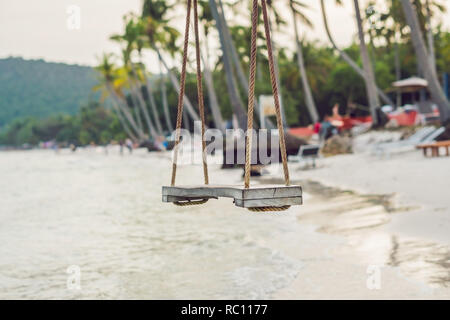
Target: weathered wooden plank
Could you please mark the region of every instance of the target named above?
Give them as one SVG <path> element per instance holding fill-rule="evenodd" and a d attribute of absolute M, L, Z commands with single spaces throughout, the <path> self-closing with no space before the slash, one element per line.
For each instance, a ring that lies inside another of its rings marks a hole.
<path fill-rule="evenodd" d="M 271 206 L 278 207 L 289 205 L 293 206 L 294 205 L 302 205 L 302 197 L 291 197 L 289 198 L 282 198 L 260 199 L 251 199 L 247 200 L 235 199 L 234 203 L 237 206 L 246 208 L 263 207 Z"/>
<path fill-rule="evenodd" d="M 177 186 L 173 187 L 165 186 L 162 187 L 162 195 L 182 197 L 226 197 L 238 199 L 254 199 L 271 198 L 294 197 L 302 196 L 302 190 L 300 186 L 294 185 L 290 186 L 274 185 L 255 185 L 248 189 L 241 185 L 237 186 L 213 185 L 201 185 L 199 186 Z"/>
<path fill-rule="evenodd" d="M 173 196 L 163 195 L 162 197 L 162 201 L 165 202 L 173 202 L 191 200 L 196 200 L 207 199 L 218 199 L 218 197 L 204 197 L 206 196 L 198 197 L 183 197 Z"/>
<path fill-rule="evenodd" d="M 165 186 L 162 189 L 162 198 L 163 202 L 171 202 L 189 200 L 206 199 L 224 197 L 233 198 L 236 205 L 242 207 L 256 207 L 273 206 L 302 205 L 302 190 L 300 186 L 264 185 L 256 185 L 246 190 L 243 186 L 205 185 L 200 186 L 177 186 L 173 187 Z"/>

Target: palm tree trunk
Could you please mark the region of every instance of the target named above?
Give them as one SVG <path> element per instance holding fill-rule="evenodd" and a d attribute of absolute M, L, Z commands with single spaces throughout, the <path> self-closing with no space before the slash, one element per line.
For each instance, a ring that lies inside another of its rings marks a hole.
<path fill-rule="evenodd" d="M 134 135 L 126 121 L 118 105 L 117 104 L 116 100 L 113 99 L 112 102 L 113 110 L 116 115 L 118 118 L 121 125 L 128 137 L 129 137 L 134 141 L 138 141 L 137 137 Z"/>
<path fill-rule="evenodd" d="M 133 86 L 134 84 L 134 90 L 136 93 L 138 104 L 144 116 L 150 135 L 154 138 L 155 138 L 162 132 L 158 132 L 155 129 L 154 125 L 151 120 L 148 112 L 147 105 L 143 97 L 141 83 L 138 78 L 135 67 L 133 63 L 134 62 L 130 62 L 132 71 L 132 77 L 131 82 Z"/>
<path fill-rule="evenodd" d="M 209 0 L 211 12 L 216 22 L 216 27 L 218 31 L 223 54 L 223 61 L 225 72 L 227 85 L 229 93 L 231 103 L 233 111 L 237 118 L 240 129 L 245 129 L 247 125 L 247 118 L 239 93 L 234 76 L 228 50 L 225 27 L 222 22 L 218 10 L 215 0 Z"/>
<path fill-rule="evenodd" d="M 401 79 L 401 72 L 400 59 L 399 44 L 396 38 L 394 46 L 395 53 L 394 51 L 395 57 L 395 65 L 396 81 L 402 80 Z M 400 90 L 397 90 L 397 94 L 396 103 L 397 107 L 401 106 L 402 104 L 402 94 Z"/>
<path fill-rule="evenodd" d="M 433 72 L 433 67 L 430 63 L 430 61 L 418 20 L 417 15 L 410 0 L 401 0 L 401 2 L 406 20 L 410 28 L 411 36 L 414 49 L 421 69 L 424 73 L 425 78 L 428 82 L 428 89 L 430 92 L 432 99 L 438 106 L 440 113 L 440 120 L 444 123 L 450 119 L 450 104 L 445 95 L 440 85 L 435 72 Z"/>
<path fill-rule="evenodd" d="M 135 89 L 139 107 L 142 112 L 144 116 L 145 121 L 149 130 L 149 134 L 154 138 L 158 137 L 158 133 L 155 129 L 155 127 L 153 123 L 150 118 L 150 116 L 148 112 L 147 105 L 143 97 L 141 83 L 137 81 L 136 80 Z"/>
<path fill-rule="evenodd" d="M 157 109 L 153 91 L 151 87 L 150 81 L 147 74 L 145 74 L 146 85 L 147 93 L 149 99 L 150 105 L 155 123 L 156 125 L 156 129 L 159 135 L 163 135 L 163 131 L 161 123 Z M 145 70 L 142 71 L 145 73 Z"/>
<path fill-rule="evenodd" d="M 379 123 L 377 115 L 377 110 L 380 106 L 379 97 L 378 99 L 376 82 L 372 64 L 370 58 L 368 50 L 365 41 L 364 33 L 362 25 L 362 20 L 359 5 L 359 0 L 354 0 L 354 4 L 356 16 L 356 20 L 358 29 L 358 34 L 360 45 L 360 53 L 362 58 L 364 73 L 365 71 L 365 82 L 369 105 L 372 117 L 372 121 L 375 126 Z"/>
<path fill-rule="evenodd" d="M 300 43 L 297 25 L 297 22 L 295 10 L 291 3 L 291 7 L 293 18 L 294 29 L 297 49 L 297 56 L 298 64 L 302 82 L 303 88 L 305 95 L 305 103 L 307 107 L 312 123 L 315 123 L 319 121 L 319 117 L 316 106 L 314 101 L 309 83 L 306 72 L 303 55 L 302 44 Z"/>
<path fill-rule="evenodd" d="M 136 124 L 141 131 L 143 131 L 143 126 L 141 117 L 139 111 L 138 103 L 137 98 L 134 92 L 134 88 L 133 88 L 130 83 L 130 89 L 129 94 L 132 104 L 132 108 L 129 109 L 132 110 L 135 120 L 136 120 Z M 126 96 L 124 99 L 126 100 Z"/>
<path fill-rule="evenodd" d="M 282 89 L 280 85 L 280 76 L 278 60 L 278 51 L 276 46 L 273 40 L 273 30 L 271 21 L 270 16 L 270 10 L 269 12 L 269 26 L 270 34 L 272 35 L 271 40 L 271 44 L 273 49 L 274 57 L 275 55 L 274 64 L 275 78 L 277 86 L 279 89 L 279 99 L 280 109 L 282 117 L 283 126 L 287 128 L 287 121 L 284 109 L 282 93 Z"/>
<path fill-rule="evenodd" d="M 431 22 L 431 11 L 430 4 L 429 0 L 426 0 L 425 4 L 426 8 L 427 16 L 426 15 L 427 31 L 427 36 L 428 50 L 430 63 L 433 69 L 433 72 L 436 72 L 436 60 L 435 56 L 434 39 L 432 27 Z"/>
<path fill-rule="evenodd" d="M 358 66 L 356 62 L 353 61 L 351 57 L 338 47 L 333 38 L 329 29 L 324 0 L 320 0 L 322 16 L 325 29 L 328 38 L 333 47 L 339 54 L 343 60 L 347 62 L 352 69 L 359 75 L 363 78 L 365 78 L 365 72 Z M 393 101 L 379 88 L 377 86 L 377 92 L 380 97 L 384 102 L 384 103 L 388 104 L 392 106 L 394 105 Z"/>
<path fill-rule="evenodd" d="M 231 59 L 234 65 L 239 81 L 246 92 L 248 92 L 248 79 L 246 75 L 240 62 L 239 56 L 231 36 L 225 16 L 222 0 L 218 0 L 219 5 L 218 9 L 220 9 L 220 18 L 223 28 L 225 41 L 228 47 L 228 51 L 231 55 Z"/>
<path fill-rule="evenodd" d="M 216 128 L 220 130 L 225 134 L 225 128 L 221 112 L 219 106 L 217 96 L 215 91 L 213 78 L 212 73 L 209 66 L 209 49 L 207 36 L 208 35 L 204 34 L 206 53 L 206 59 L 201 55 L 202 60 L 204 65 L 204 77 L 206 86 L 208 92 L 209 104 L 213 118 L 214 123 Z"/>
<path fill-rule="evenodd" d="M 136 119 L 137 124 L 141 131 L 145 132 L 140 111 L 140 106 L 139 108 L 137 99 L 134 93 L 130 93 L 130 94 L 133 98 L 133 108 L 134 116 Z"/>
<path fill-rule="evenodd" d="M 238 54 L 230 33 L 225 17 L 224 11 L 223 4 L 221 0 L 219 0 L 219 7 L 221 11 L 219 15 L 220 20 L 223 27 L 221 30 L 223 30 L 224 41 L 228 50 L 231 55 L 231 60 L 235 68 L 239 81 L 245 92 L 248 92 L 249 82 L 248 84 L 248 79 L 244 71 Z M 268 128 L 274 128 L 273 122 L 269 118 L 265 119 L 267 129 Z M 255 100 L 254 109 L 259 117 L 260 108 L 257 100 Z M 262 76 L 260 68 L 261 64 L 257 64 L 257 68 L 259 71 L 258 75 Z M 284 109 L 283 110 L 283 121 L 285 120 Z M 218 29 L 220 34 L 221 31 Z"/>
<path fill-rule="evenodd" d="M 168 66 L 166 62 L 162 56 L 159 49 L 155 46 L 153 48 L 158 55 L 158 57 L 162 63 L 168 74 L 171 82 L 178 94 L 180 93 L 180 87 L 177 79 Z M 187 110 L 186 110 L 190 117 L 195 121 L 200 121 L 200 119 L 194 108 L 192 104 L 186 95 L 184 95 L 184 106 L 185 106 Z"/>
<path fill-rule="evenodd" d="M 145 138 L 145 134 L 135 121 L 126 103 L 126 101 L 121 101 L 121 99 L 117 94 L 110 83 L 107 83 L 106 85 L 108 92 L 122 112 L 130 125 L 137 135 L 140 140 L 144 140 Z"/>
<path fill-rule="evenodd" d="M 145 80 L 145 85 L 146 91 L 148 98 L 149 104 L 152 111 L 153 116 L 155 125 L 156 125 L 156 131 L 158 135 L 162 135 L 163 133 L 161 122 L 159 118 L 159 116 L 156 105 L 153 92 L 150 83 L 150 81 L 145 69 L 145 65 L 142 62 L 142 58 L 140 54 L 140 56 L 142 68 L 142 70 Z M 147 113 L 148 115 L 148 110 Z"/>
<path fill-rule="evenodd" d="M 164 115 L 167 127 L 170 133 L 173 131 L 173 127 L 171 122 L 168 104 L 167 97 L 166 79 L 162 71 L 162 66 L 161 59 L 158 59 L 159 61 L 160 76 L 161 86 L 161 95 L 163 107 Z"/>

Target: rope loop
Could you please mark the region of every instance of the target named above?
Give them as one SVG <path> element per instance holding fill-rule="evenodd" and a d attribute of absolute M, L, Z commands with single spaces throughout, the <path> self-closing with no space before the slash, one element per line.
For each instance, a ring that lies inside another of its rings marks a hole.
<path fill-rule="evenodd" d="M 176 206 L 184 207 L 182 206 L 192 206 L 205 204 L 210 199 L 202 199 L 200 200 L 195 200 L 177 201 L 172 203 Z"/>
<path fill-rule="evenodd" d="M 257 207 L 246 208 L 250 211 L 255 212 L 279 212 L 288 210 L 291 206 L 290 205 L 286 205 L 286 206 L 277 207 L 275 206 Z"/>

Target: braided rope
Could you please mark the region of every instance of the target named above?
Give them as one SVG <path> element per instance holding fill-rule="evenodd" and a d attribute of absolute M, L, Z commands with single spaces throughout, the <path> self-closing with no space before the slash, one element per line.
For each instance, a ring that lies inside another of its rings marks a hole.
<path fill-rule="evenodd" d="M 178 100 L 177 111 L 176 130 L 176 134 L 174 150 L 174 154 L 172 168 L 171 186 L 174 186 L 175 184 L 177 165 L 178 151 L 180 139 L 180 131 L 182 122 L 183 106 L 183 102 L 185 89 L 186 71 L 187 57 L 189 37 L 190 18 L 191 6 L 191 0 L 187 0 L 187 13 L 186 18 L 185 33 L 183 53 L 182 68 L 180 82 L 180 90 Z"/>
<path fill-rule="evenodd" d="M 204 181 L 206 185 L 209 184 L 208 168 L 207 164 L 206 151 L 205 130 L 205 125 L 204 102 L 202 83 L 201 62 L 200 47 L 199 43 L 198 12 L 198 0 L 194 0 L 194 19 L 195 39 L 196 53 L 197 75 L 197 91 L 198 97 L 199 111 L 201 119 L 201 126 L 202 148 L 202 157 L 204 177 Z"/>
<path fill-rule="evenodd" d="M 257 48 L 256 44 L 258 19 L 258 0 L 253 0 L 252 17 L 251 47 L 250 60 L 249 90 L 248 93 L 248 114 L 247 125 L 246 148 L 245 170 L 244 177 L 244 184 L 245 188 L 249 188 L 250 184 L 251 156 L 253 125 L 254 94 L 256 75 L 256 58 Z M 279 134 L 280 148 L 282 160 L 285 182 L 286 186 L 290 185 L 289 173 L 288 169 L 284 130 L 280 108 L 278 88 L 275 73 L 271 36 L 266 3 L 266 0 L 262 0 L 262 7 L 266 40 L 268 51 L 268 56 L 271 82 L 276 112 L 277 124 Z"/>
<path fill-rule="evenodd" d="M 288 172 L 287 157 L 284 130 L 280 108 L 278 89 L 275 73 L 272 45 L 269 22 L 266 3 L 266 0 L 262 0 L 262 10 L 263 14 L 267 48 L 269 61 L 270 75 L 276 111 L 277 125 L 279 133 L 280 148 L 282 160 L 285 182 L 286 186 L 290 186 L 289 170 Z"/>
<path fill-rule="evenodd" d="M 253 119 L 254 103 L 255 95 L 254 97 L 256 74 L 257 47 L 256 43 L 257 37 L 258 13 L 258 0 L 253 0 L 252 13 L 251 47 L 250 58 L 250 71 L 249 78 L 248 101 L 247 130 L 246 141 L 245 167 L 244 176 L 244 184 L 245 188 L 249 188 L 250 184 L 251 158 L 252 139 L 253 131 Z"/>
<path fill-rule="evenodd" d="M 274 206 L 260 207 L 256 207 L 246 208 L 250 211 L 255 212 L 279 212 L 288 210 L 291 206 L 290 205 L 287 205 L 285 206 L 278 207 Z"/>
<path fill-rule="evenodd" d="M 180 79 L 180 89 L 177 108 L 176 133 L 172 171 L 171 186 L 175 185 L 177 167 L 178 151 L 180 140 L 180 132 L 183 115 L 183 102 L 185 90 L 186 74 L 187 57 L 189 41 L 191 8 L 192 6 L 192 0 L 187 0 L 187 11 L 185 28 L 185 32 L 183 52 L 182 69 Z M 205 184 L 209 184 L 209 180 L 206 153 L 206 141 L 204 140 L 205 128 L 204 101 L 202 82 L 201 65 L 198 24 L 198 0 L 194 0 L 194 27 L 196 51 L 197 90 L 198 97 L 199 111 L 201 118 L 202 148 L 202 154 L 204 178 Z"/>

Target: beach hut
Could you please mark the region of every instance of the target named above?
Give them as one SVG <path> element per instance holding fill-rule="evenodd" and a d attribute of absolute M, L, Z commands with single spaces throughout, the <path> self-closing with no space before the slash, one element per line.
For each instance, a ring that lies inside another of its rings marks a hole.
<path fill-rule="evenodd" d="M 404 101 L 409 104 L 404 105 L 404 110 L 408 110 L 407 114 L 402 113 L 402 114 L 398 120 L 403 125 L 412 125 L 417 122 L 415 118 L 419 113 L 423 121 L 420 122 L 428 122 L 439 116 L 437 108 L 434 104 L 428 97 L 428 81 L 419 77 L 414 76 L 412 77 L 393 82 L 392 85 L 393 89 L 391 90 L 397 92 L 397 106 L 402 106 Z"/>

